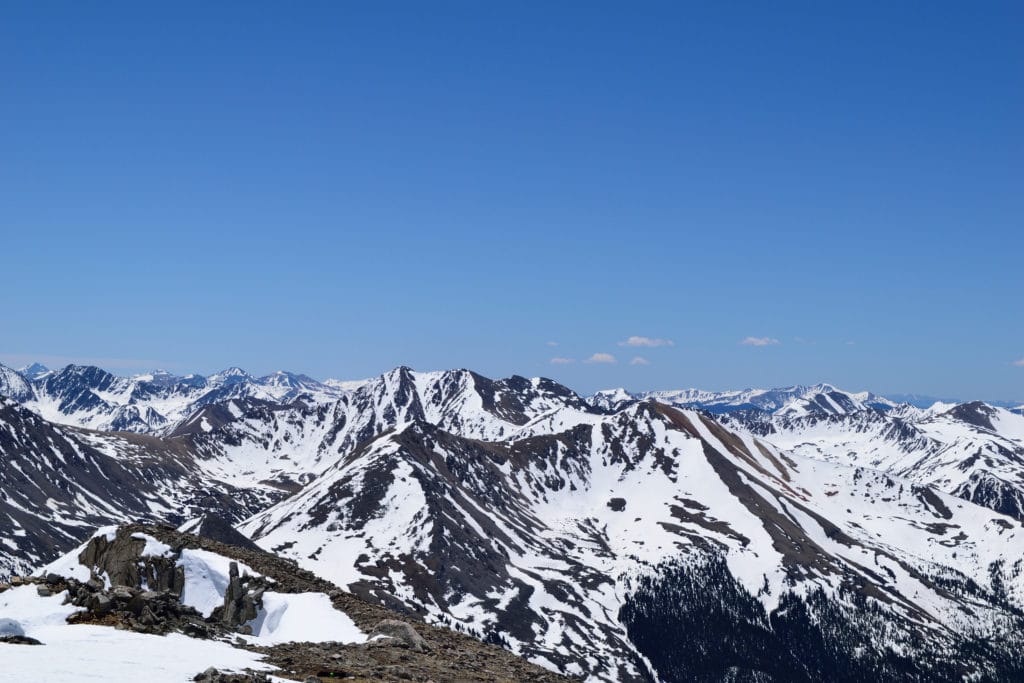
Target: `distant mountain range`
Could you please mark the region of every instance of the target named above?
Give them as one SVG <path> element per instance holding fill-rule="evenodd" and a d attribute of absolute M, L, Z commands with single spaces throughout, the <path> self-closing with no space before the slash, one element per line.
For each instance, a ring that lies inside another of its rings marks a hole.
<path fill-rule="evenodd" d="M 206 377 L 194 374 L 179 376 L 160 370 L 130 377 L 120 377 L 94 366 L 69 365 L 59 370 L 51 370 L 37 363 L 18 371 L 0 365 L 0 394 L 16 400 L 53 422 L 99 430 L 155 433 L 174 426 L 202 406 L 236 398 L 254 398 L 278 402 L 289 402 L 295 400 L 324 401 L 339 397 L 352 383 L 329 382 L 322 383 L 304 375 L 281 371 L 255 378 L 236 366 Z"/>
<path fill-rule="evenodd" d="M 591 399 L 598 403 L 610 404 L 626 400 L 650 399 L 664 401 L 680 406 L 703 409 L 714 413 L 729 412 L 754 408 L 771 412 L 777 411 L 790 403 L 831 394 L 850 397 L 854 402 L 853 409 L 868 407 L 885 410 L 904 403 L 917 408 L 929 408 L 937 403 L 950 404 L 963 403 L 961 399 L 939 398 L 916 394 L 888 394 L 883 396 L 868 392 L 847 392 L 826 383 L 814 385 L 794 385 L 789 387 L 766 389 L 751 389 L 724 391 L 710 391 L 694 389 L 630 392 L 622 388 L 598 391 Z M 1024 401 L 985 401 L 989 405 L 1020 411 L 1024 407 Z M 827 411 L 833 410 L 826 406 L 822 406 Z"/>
<path fill-rule="evenodd" d="M 365 380 L 347 381 L 330 379 L 320 382 L 306 375 L 284 371 L 256 377 L 235 366 L 209 376 L 194 374 L 180 376 L 161 370 L 122 378 L 95 366 L 70 365 L 55 371 L 37 362 L 16 370 L 0 365 L 0 394 L 25 405 L 53 422 L 101 430 L 153 433 L 170 430 L 201 407 L 234 398 L 253 398 L 282 403 L 300 400 L 316 403 L 329 402 L 362 385 Z M 621 389 L 602 390 L 587 398 L 591 404 L 607 408 L 637 400 L 655 400 L 680 407 L 698 409 L 718 414 L 751 409 L 773 412 L 784 411 L 790 414 L 852 412 L 868 407 L 884 411 L 902 404 L 928 409 L 937 403 L 953 405 L 961 401 L 908 394 L 882 396 L 869 392 L 847 392 L 826 383 L 767 389 L 749 389 L 717 392 L 695 389 L 631 392 Z M 995 402 L 987 404 L 1024 414 L 1024 402 Z M 809 405 L 807 401 L 820 400 L 821 405 Z"/>
<path fill-rule="evenodd" d="M 594 680 L 805 680 L 1015 680 L 1024 672 L 1024 416 L 981 402 L 916 406 L 866 392 L 846 392 L 828 384 L 730 392 L 666 391 L 635 394 L 616 389 L 585 397 L 547 378 L 491 379 L 468 370 L 419 372 L 403 367 L 359 383 L 320 382 L 286 372 L 255 378 L 236 368 L 208 377 L 154 374 L 122 379 L 92 367 L 70 366 L 59 371 L 0 369 L 0 472 L 0 571 L 20 572 L 47 562 L 82 541 L 100 524 L 140 520 L 196 525 L 205 514 L 220 514 L 254 542 L 376 604 L 479 635 L 549 669 Z"/>

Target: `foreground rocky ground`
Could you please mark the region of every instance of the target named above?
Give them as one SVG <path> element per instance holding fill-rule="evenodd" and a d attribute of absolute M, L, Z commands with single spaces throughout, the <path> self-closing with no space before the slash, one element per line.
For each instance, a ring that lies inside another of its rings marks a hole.
<path fill-rule="evenodd" d="M 93 538 L 78 555 L 78 562 L 89 569 L 88 581 L 82 573 L 52 570 L 0 586 L 0 591 L 32 584 L 40 597 L 67 593 L 66 601 L 82 609 L 68 617 L 69 623 L 98 625 L 152 635 L 180 633 L 192 638 L 219 640 L 260 655 L 266 663 L 278 667 L 273 676 L 301 681 L 342 680 L 371 681 L 529 681 L 551 683 L 572 680 L 538 667 L 501 648 L 452 630 L 423 623 L 416 615 L 399 613 L 367 602 L 277 556 L 261 550 L 180 532 L 169 526 L 129 525 Z M 243 636 L 252 633 L 252 623 L 260 609 L 264 592 L 270 589 L 279 594 L 324 593 L 334 608 L 348 616 L 368 638 L 360 643 L 326 642 L 286 642 L 263 645 Z M 178 559 L 185 549 L 209 551 L 232 561 L 230 577 L 223 594 L 223 602 L 207 616 L 180 601 L 186 578 Z M 196 662 L 196 680 L 211 683 L 238 683 L 269 680 L 264 672 L 221 672 Z M 11 633 L 2 647 L 26 646 L 34 639 Z M 159 555 L 147 554 L 154 539 L 165 546 Z M 238 564 L 253 570 L 257 576 L 238 571 Z"/>

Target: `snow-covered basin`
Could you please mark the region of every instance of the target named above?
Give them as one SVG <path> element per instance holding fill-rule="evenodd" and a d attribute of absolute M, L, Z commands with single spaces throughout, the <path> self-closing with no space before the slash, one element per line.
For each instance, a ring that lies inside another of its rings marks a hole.
<path fill-rule="evenodd" d="M 0 616 L 18 621 L 27 635 L 43 642 L 42 646 L 4 645 L 0 658 L 0 681 L 88 681 L 125 682 L 143 679 L 152 683 L 180 683 L 211 666 L 222 670 L 239 671 L 248 668 L 267 671 L 273 667 L 261 661 L 260 655 L 218 641 L 194 639 L 178 634 L 164 636 L 148 635 L 101 626 L 66 624 L 66 617 L 78 609 L 62 603 L 67 593 L 39 598 L 34 585 L 11 588 L 0 595 Z"/>

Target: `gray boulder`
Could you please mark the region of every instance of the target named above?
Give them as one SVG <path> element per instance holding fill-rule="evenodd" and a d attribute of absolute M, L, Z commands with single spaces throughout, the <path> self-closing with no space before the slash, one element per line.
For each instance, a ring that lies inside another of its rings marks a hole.
<path fill-rule="evenodd" d="M 379 622 L 370 633 L 371 643 L 377 642 L 383 645 L 389 644 L 386 639 L 397 641 L 404 646 L 417 652 L 423 652 L 429 649 L 424 640 L 410 624 L 399 620 L 390 619 Z M 371 640 L 376 636 L 383 636 L 386 638 L 375 641 Z"/>

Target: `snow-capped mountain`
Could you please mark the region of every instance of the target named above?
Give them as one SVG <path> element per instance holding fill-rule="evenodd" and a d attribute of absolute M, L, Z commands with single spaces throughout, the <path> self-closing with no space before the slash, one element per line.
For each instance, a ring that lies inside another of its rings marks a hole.
<path fill-rule="evenodd" d="M 17 372 L 29 381 L 34 381 L 51 372 L 49 368 L 39 363 L 33 363 L 29 365 L 18 369 Z"/>
<path fill-rule="evenodd" d="M 33 394 L 31 386 L 24 376 L 8 367 L 0 365 L 0 397 L 6 397 L 18 402 L 26 402 L 32 400 Z"/>
<path fill-rule="evenodd" d="M 39 405 L 31 400 L 24 407 L 7 400 L 0 434 L 8 434 L 10 460 L 0 462 L 9 483 L 38 498 L 32 514 L 43 521 L 50 513 L 44 502 L 53 495 L 54 469 L 69 482 L 56 484 L 66 492 L 68 510 L 53 522 L 66 518 L 83 531 L 99 524 L 140 518 L 176 521 L 191 510 L 227 505 L 226 517 L 235 519 L 301 488 L 362 442 L 410 421 L 431 419 L 450 429 L 483 438 L 494 437 L 528 426 L 534 416 L 590 409 L 577 395 L 550 381 L 519 378 L 493 381 L 471 372 L 413 373 L 409 368 L 399 368 L 363 385 L 332 403 L 296 400 L 284 404 L 248 395 L 251 385 L 244 377 L 231 383 L 215 378 L 218 385 L 242 389 L 223 393 L 220 401 L 206 393 L 193 414 L 164 436 L 103 432 L 53 424 L 29 409 Z M 93 386 L 90 390 L 64 392 L 69 414 L 76 414 L 75 405 L 96 406 L 97 397 L 130 387 L 152 387 L 148 378 L 135 383 L 96 369 L 72 367 L 47 379 L 59 379 L 49 390 L 56 395 L 61 387 Z M 60 543 L 19 533 L 16 521 L 7 529 L 0 515 L 0 532 L 21 536 L 0 549 L 0 571 L 38 559 L 50 547 L 60 548 Z M 102 478 L 100 471 L 125 470 L 113 490 L 127 489 L 139 495 L 120 502 L 117 495 L 82 494 L 87 499 L 108 500 L 110 506 L 97 511 L 78 503 L 77 485 Z M 82 455 L 87 472 L 61 464 L 64 450 Z M 39 536 L 64 538 L 65 545 L 75 540 L 73 530 L 41 528 Z M 278 395 L 288 399 L 292 395 L 280 386 Z M 27 469 L 14 455 L 32 464 Z"/>
<path fill-rule="evenodd" d="M 850 620 L 860 600 L 871 599 L 889 610 L 886 637 L 913 651 L 915 633 L 922 623 L 935 640 L 927 647 L 930 656 L 950 656 L 976 625 L 993 634 L 1012 616 L 994 595 L 1019 605 L 1024 595 L 1020 552 L 1005 552 L 1024 541 L 1018 522 L 960 500 L 869 469 L 847 467 L 787 454 L 751 436 L 728 431 L 707 415 L 644 401 L 612 414 L 588 413 L 565 431 L 488 440 L 461 436 L 417 416 L 355 448 L 295 495 L 247 521 L 241 528 L 261 546 L 291 556 L 302 565 L 373 600 L 405 608 L 438 621 L 452 620 L 504 641 L 527 658 L 597 680 L 638 680 L 677 665 L 659 659 L 666 653 L 652 645 L 643 601 L 677 588 L 675 566 L 695 573 L 724 571 L 738 599 L 749 600 L 750 620 L 764 619 L 797 606 L 813 614 L 802 627 L 828 617 L 812 605 L 823 596 Z M 860 636 L 870 642 L 874 626 L 862 623 Z"/>
<path fill-rule="evenodd" d="M 129 377 L 120 377 L 96 367 L 70 365 L 58 371 L 50 371 L 37 364 L 25 370 L 34 370 L 28 376 L 0 365 L 0 395 L 16 400 L 52 422 L 96 430 L 153 433 L 170 430 L 201 406 L 239 398 L 253 398 L 278 402 L 288 402 L 300 399 L 317 402 L 331 401 L 345 393 L 344 389 L 317 381 L 304 375 L 280 371 L 256 378 L 236 367 L 205 377 L 195 374 L 180 376 L 161 370 Z"/>
<path fill-rule="evenodd" d="M 886 412 L 867 410 L 838 414 L 780 414 L 772 415 L 737 413 L 719 418 L 728 425 L 749 430 L 788 452 L 847 465 L 869 467 L 925 484 L 1024 521 L 1024 416 L 979 402 L 952 405 L 937 404 L 924 411 L 906 406 Z"/>
<path fill-rule="evenodd" d="M 584 400 L 566 388 L 549 380 L 515 377 L 495 381 L 467 370 L 419 373 L 402 366 L 378 378 L 361 382 L 331 403 L 277 403 L 249 398 L 204 405 L 169 434 L 176 439 L 187 439 L 195 452 L 201 455 L 200 465 L 212 476 L 242 486 L 272 484 L 293 491 L 297 482 L 305 483 L 335 464 L 339 456 L 375 437 L 402 424 L 421 420 L 471 438 L 493 440 L 535 429 L 539 420 L 574 422 L 594 412 Z"/>
<path fill-rule="evenodd" d="M 156 520 L 233 505 L 231 516 L 255 542 L 371 601 L 472 632 L 554 670 L 595 680 L 960 680 L 965 676 L 1008 680 L 1024 670 L 1019 658 L 1024 602 L 1024 527 L 1013 508 L 993 504 L 1019 490 L 1013 443 L 1024 434 L 1020 416 L 979 403 L 916 409 L 825 385 L 716 396 L 679 392 L 654 398 L 609 391 L 587 400 L 551 380 L 514 377 L 494 381 L 471 371 L 417 372 L 403 366 L 379 377 L 334 388 L 334 397 L 311 398 L 307 378 L 279 376 L 265 382 L 233 369 L 195 383 L 191 412 L 154 434 L 111 433 L 52 425 L 8 401 L 5 486 L 30 488 L 32 499 L 0 498 L 0 536 L 12 539 L 0 552 L 8 567 L 21 568 L 88 536 L 85 526 L 142 516 Z M 39 384 L 64 374 L 69 381 L 44 390 L 76 409 L 144 386 L 153 396 L 185 384 L 158 373 L 126 380 L 84 368 L 64 368 Z M 1008 490 L 977 479 L 983 472 L 998 472 Z M 700 398 L 719 411 L 678 407 Z M 986 495 L 965 495 L 959 487 L 971 482 Z M 105 486 L 131 493 L 116 498 Z M 60 504 L 51 526 L 46 515 Z"/>
<path fill-rule="evenodd" d="M 745 410 L 757 410 L 771 413 L 804 414 L 836 414 L 872 408 L 883 410 L 895 407 L 898 403 L 869 392 L 847 392 L 828 384 L 824 383 L 810 386 L 800 385 L 770 389 L 749 389 L 717 392 L 697 389 L 669 390 L 632 393 L 619 389 L 599 391 L 588 399 L 593 405 L 609 408 L 619 407 L 631 401 L 642 400 L 652 400 L 686 409 L 698 409 L 717 414 Z"/>
<path fill-rule="evenodd" d="M 1024 520 L 1024 448 L 1019 413 L 980 402 L 958 403 L 935 402 L 923 408 L 907 403 L 898 403 L 870 392 L 847 392 L 827 384 L 766 390 L 748 390 L 732 392 L 708 392 L 697 390 L 666 391 L 632 394 L 620 389 L 599 392 L 588 399 L 595 407 L 621 407 L 640 400 L 655 400 L 679 407 L 699 409 L 718 415 L 718 419 L 728 426 L 757 435 L 784 449 L 818 459 L 874 468 L 918 482 Z"/>

